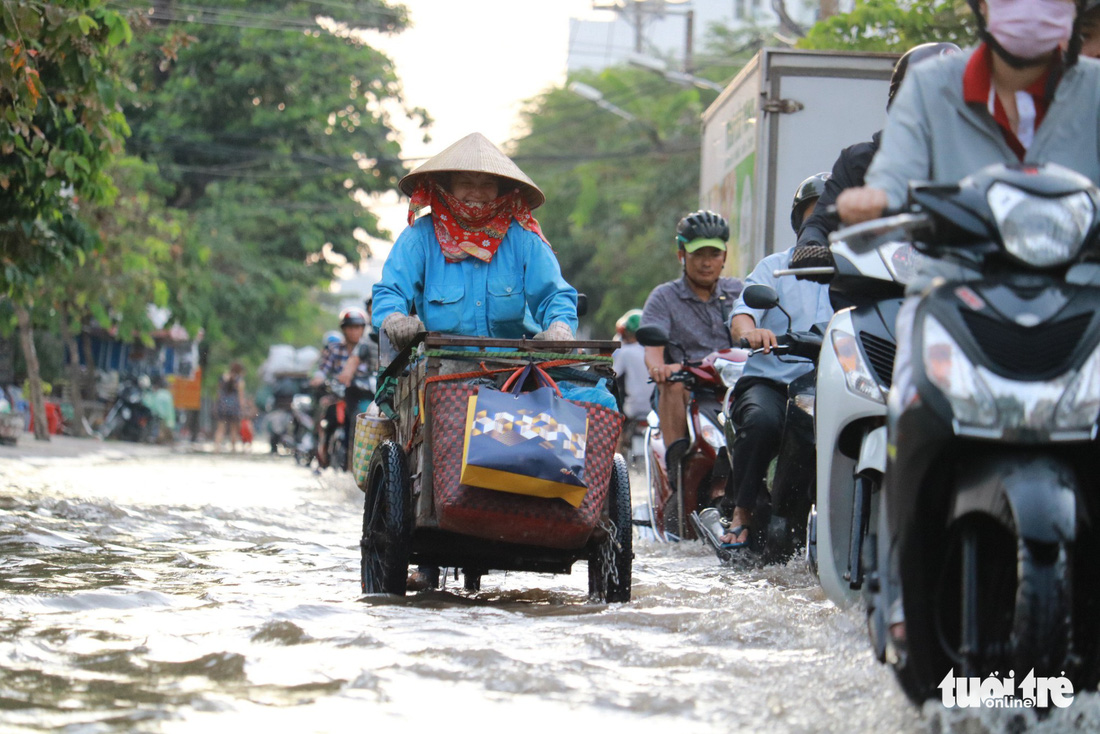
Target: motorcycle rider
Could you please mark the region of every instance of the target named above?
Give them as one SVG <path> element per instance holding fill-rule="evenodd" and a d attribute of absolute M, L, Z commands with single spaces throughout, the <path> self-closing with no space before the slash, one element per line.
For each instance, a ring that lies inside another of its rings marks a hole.
<path fill-rule="evenodd" d="M 774 276 L 774 270 L 789 268 L 795 247 L 770 255 L 761 260 L 745 280 L 745 286 L 762 282 L 776 289 L 782 306 L 791 316 L 791 324 L 779 309 L 760 311 L 749 308 L 740 297 L 734 307 L 729 325 L 733 344 L 745 338 L 753 349 L 763 349 L 764 353 L 750 358 L 734 389 L 734 400 L 729 418 L 737 431 L 731 450 L 732 472 L 722 504 L 723 515 L 729 518 L 730 530 L 718 540 L 727 548 L 740 548 L 747 544 L 753 515 L 770 461 L 777 454 L 786 413 L 788 386 L 793 380 L 813 369 L 812 363 L 800 360 L 782 360 L 770 352 L 777 344 L 776 332 L 807 330 L 815 324 L 828 321 L 833 314 L 827 286 L 807 280 Z M 798 187 L 792 207 L 792 228 L 798 232 L 805 217 L 812 212 L 830 174 L 821 172 L 804 180 Z"/>
<path fill-rule="evenodd" d="M 866 172 L 879 147 L 882 131 L 874 133 L 870 141 L 856 144 L 842 150 L 822 191 L 812 215 L 806 218 L 798 234 L 797 247 L 791 258 L 791 267 L 833 267 L 833 259 L 829 249 L 829 235 L 839 227 L 840 221 L 837 214 L 832 208 L 841 192 L 849 188 L 862 186 Z M 926 43 L 914 47 L 905 53 L 896 63 L 891 77 L 887 105 L 889 110 L 908 70 L 924 60 L 962 51 L 955 43 Z M 824 282 L 831 280 L 830 276 L 810 276 L 797 277 Z M 1099 6 L 1100 0 L 1094 0 Z"/>
<path fill-rule="evenodd" d="M 899 92 L 884 131 L 882 147 L 869 168 L 865 186 L 846 190 L 836 201 L 842 221 L 854 223 L 880 217 L 887 207 L 898 207 L 905 203 L 909 181 L 929 180 L 952 184 L 988 165 L 1030 162 L 1058 163 L 1100 184 L 1100 65 L 1089 59 L 1079 60 L 1082 39 L 1078 32 L 1086 3 L 1065 0 L 967 0 L 976 16 L 981 44 L 971 53 L 931 61 L 914 70 Z M 912 328 L 920 293 L 930 280 L 924 276 L 909 285 L 909 296 L 899 312 L 896 331 L 898 346 L 888 406 L 891 419 L 915 392 L 911 378 Z M 892 600 L 888 616 L 892 636 L 904 638 L 904 618 L 899 598 Z"/>
<path fill-rule="evenodd" d="M 1096 102 L 1100 94 L 1100 67 L 1089 61 L 1079 62 L 1082 39 L 1076 31 L 1079 21 L 1072 0 L 968 0 L 977 18 L 981 43 L 973 52 L 932 60 L 914 69 L 900 89 L 890 113 L 880 149 L 867 172 L 866 185 L 844 191 L 836 201 L 841 219 L 850 224 L 877 218 L 888 208 L 904 204 L 910 180 L 954 183 L 989 164 L 1034 161 L 1061 164 L 1095 181 L 1100 180 L 1100 165 L 1096 129 L 1100 124 Z"/>
<path fill-rule="evenodd" d="M 346 308 L 340 314 L 340 330 L 344 339 L 337 342 L 327 344 L 321 354 L 319 366 L 310 384 L 314 386 L 320 385 L 329 379 L 339 378 L 347 360 L 357 347 L 362 339 L 367 323 L 366 315 L 359 308 Z M 343 425 L 339 423 L 336 402 L 325 407 L 324 419 L 318 426 L 317 458 L 320 468 L 328 467 L 327 445 L 337 427 L 343 427 L 346 432 L 352 421 L 346 419 Z M 347 394 L 346 405 L 353 405 L 358 401 L 355 395 Z M 367 374 L 368 364 L 360 365 L 358 372 L 363 375 Z M 351 380 L 350 375 L 343 384 L 350 386 Z M 345 418 L 349 417 L 346 409 Z"/>
<path fill-rule="evenodd" d="M 723 276 L 730 230 L 727 220 L 715 212 L 700 209 L 679 220 L 676 233 L 677 253 L 682 273 L 680 278 L 657 286 L 645 301 L 640 326 L 657 326 L 670 336 L 669 347 L 645 347 L 645 363 L 649 376 L 657 385 L 660 428 L 666 451 L 666 467 L 671 478 L 678 475 L 675 468 L 690 446 L 687 427 L 687 407 L 691 396 L 681 383 L 669 382 L 670 375 L 681 370 L 683 361 L 698 361 L 715 351 L 733 346 L 728 325 L 733 306 L 743 287 L 741 279 Z M 666 364 L 666 352 L 673 361 Z"/>

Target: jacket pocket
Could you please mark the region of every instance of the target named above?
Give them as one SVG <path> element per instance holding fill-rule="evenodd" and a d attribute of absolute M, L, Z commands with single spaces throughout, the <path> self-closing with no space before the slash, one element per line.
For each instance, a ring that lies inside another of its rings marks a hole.
<path fill-rule="evenodd" d="M 461 324 L 462 304 L 464 297 L 464 285 L 460 283 L 428 285 L 425 290 L 426 302 L 426 313 L 423 320 L 428 330 L 451 333 L 458 333 Z"/>
<path fill-rule="evenodd" d="M 503 327 L 510 332 L 521 332 L 526 310 L 526 299 L 522 280 L 516 277 L 504 277 L 497 276 L 488 278 L 487 285 L 489 308 L 488 316 L 491 324 L 498 327 Z M 502 333 L 497 329 L 493 329 L 494 334 Z"/>

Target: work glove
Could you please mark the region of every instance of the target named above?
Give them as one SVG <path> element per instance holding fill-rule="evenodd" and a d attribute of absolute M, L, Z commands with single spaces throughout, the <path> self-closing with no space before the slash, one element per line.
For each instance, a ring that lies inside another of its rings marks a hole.
<path fill-rule="evenodd" d="M 835 261 L 828 247 L 815 244 L 799 245 L 794 249 L 790 262 L 790 269 L 817 267 L 826 267 L 835 268 Z M 836 272 L 825 275 L 797 275 L 796 278 L 800 280 L 808 280 L 822 284 L 830 282 L 834 276 Z"/>
<path fill-rule="evenodd" d="M 405 349 L 413 340 L 417 334 L 424 330 L 424 325 L 418 317 L 405 315 L 398 313 L 392 313 L 382 321 L 382 328 L 394 348 L 399 351 Z"/>
<path fill-rule="evenodd" d="M 566 322 L 556 321 L 551 323 L 547 329 L 535 335 L 534 339 L 540 340 L 557 341 L 571 341 L 575 338 L 571 328 Z"/>

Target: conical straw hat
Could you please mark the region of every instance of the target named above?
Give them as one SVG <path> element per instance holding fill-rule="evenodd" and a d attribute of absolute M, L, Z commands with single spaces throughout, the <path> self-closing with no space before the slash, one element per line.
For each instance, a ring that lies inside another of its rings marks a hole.
<path fill-rule="evenodd" d="M 535 184 L 516 164 L 480 133 L 472 133 L 453 144 L 415 169 L 400 180 L 399 187 L 407 195 L 411 196 L 421 178 L 427 174 L 441 172 L 479 172 L 492 174 L 515 182 L 532 210 L 545 203 L 545 196 Z"/>

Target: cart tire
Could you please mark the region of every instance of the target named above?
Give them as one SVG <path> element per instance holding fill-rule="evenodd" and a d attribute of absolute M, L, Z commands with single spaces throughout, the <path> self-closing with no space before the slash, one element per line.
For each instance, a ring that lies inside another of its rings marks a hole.
<path fill-rule="evenodd" d="M 361 585 L 363 593 L 384 593 L 405 596 L 409 560 L 412 523 L 408 472 L 404 453 L 396 443 L 386 440 L 376 448 L 367 471 L 369 479 L 366 491 L 361 545 Z"/>
<path fill-rule="evenodd" d="M 588 567 L 589 575 L 589 597 L 601 602 L 629 602 L 631 597 L 631 580 L 633 553 L 632 546 L 633 535 L 629 475 L 625 459 L 621 455 L 615 454 L 608 496 L 608 515 L 614 527 L 614 536 L 593 545 L 589 553 Z"/>
<path fill-rule="evenodd" d="M 464 586 L 464 590 L 468 592 L 479 592 L 481 589 L 481 584 L 482 574 L 480 571 L 468 569 L 464 569 L 463 572 Z"/>

